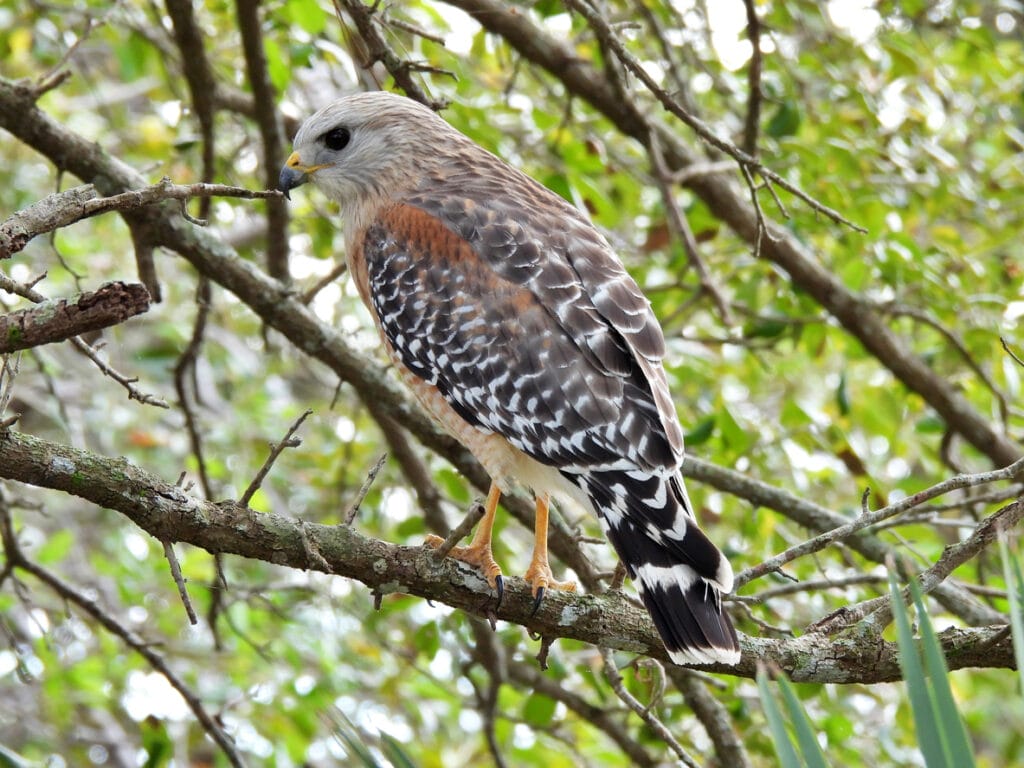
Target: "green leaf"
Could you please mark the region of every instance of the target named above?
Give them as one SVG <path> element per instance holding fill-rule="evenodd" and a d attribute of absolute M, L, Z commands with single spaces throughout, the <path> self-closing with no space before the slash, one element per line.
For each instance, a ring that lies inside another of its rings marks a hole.
<path fill-rule="evenodd" d="M 361 736 L 348 717 L 337 709 L 329 713 L 329 717 L 335 727 L 334 736 L 354 757 L 358 759 L 363 768 L 380 768 L 379 764 L 374 758 L 364 743 Z M 354 766 L 354 762 L 347 763 Z"/>
<path fill-rule="evenodd" d="M 36 764 L 30 762 L 13 751 L 0 744 L 0 768 L 35 768 Z"/>
<path fill-rule="evenodd" d="M 1007 543 L 1005 534 L 999 536 L 1000 553 L 1002 558 L 1009 605 L 1010 621 L 1016 664 L 1021 685 L 1021 692 L 1024 693 L 1024 578 L 1019 559 L 1011 552 Z"/>
<path fill-rule="evenodd" d="M 285 10 L 287 17 L 311 35 L 316 35 L 324 30 L 328 16 L 317 0 L 288 0 Z"/>
<path fill-rule="evenodd" d="M 703 418 L 694 428 L 685 434 L 684 441 L 689 446 L 699 445 L 706 442 L 712 436 L 716 422 L 716 417 L 714 415 Z"/>
<path fill-rule="evenodd" d="M 823 753 L 815 735 L 812 725 L 797 697 L 793 685 L 784 676 L 780 676 L 777 680 L 789 717 L 789 721 L 795 730 L 798 745 L 805 764 L 810 768 L 826 768 L 827 764 Z"/>
<path fill-rule="evenodd" d="M 779 765 L 783 768 L 802 768 L 801 764 L 785 726 L 783 714 L 770 689 L 767 671 L 763 667 L 758 670 L 756 678 L 762 706 L 765 712 L 776 753 L 779 759 Z"/>
<path fill-rule="evenodd" d="M 796 134 L 802 119 L 799 105 L 794 101 L 787 99 L 780 103 L 765 129 L 766 134 L 774 138 L 779 138 Z"/>
<path fill-rule="evenodd" d="M 271 81 L 278 93 L 284 92 L 291 80 L 292 73 L 290 64 L 286 62 L 281 48 L 273 38 L 264 38 L 264 45 L 268 71 Z"/>
<path fill-rule="evenodd" d="M 846 371 L 845 370 L 840 374 L 839 383 L 836 390 L 836 401 L 837 407 L 841 415 L 846 416 L 850 414 L 850 404 L 848 396 Z"/>
<path fill-rule="evenodd" d="M 789 324 L 780 320 L 768 319 L 763 319 L 745 324 L 743 330 L 743 334 L 745 338 L 775 338 L 781 336 L 790 326 Z"/>
<path fill-rule="evenodd" d="M 916 580 L 911 580 L 909 586 L 917 612 L 926 669 L 929 679 L 933 708 L 937 710 L 939 718 L 939 731 L 943 739 L 944 751 L 949 761 L 947 764 L 959 768 L 968 768 L 974 765 L 973 754 L 949 684 L 949 672 L 940 643 L 924 604 L 920 590 Z"/>
<path fill-rule="evenodd" d="M 556 704 L 555 700 L 545 695 L 534 692 L 529 695 L 524 704 L 523 711 L 523 715 L 524 719 L 527 723 L 536 727 L 544 727 L 550 724 L 555 714 Z"/>
<path fill-rule="evenodd" d="M 42 565 L 50 565 L 62 561 L 75 543 L 75 537 L 71 529 L 63 528 L 51 534 L 35 554 L 35 559 Z"/>
<path fill-rule="evenodd" d="M 963 726 L 948 684 L 948 674 L 940 645 L 924 607 L 916 581 L 911 581 L 910 590 L 916 607 L 921 628 L 921 652 L 912 634 L 909 610 L 903 601 L 902 594 L 897 585 L 894 572 L 889 570 L 889 579 L 894 619 L 896 625 L 900 666 L 904 676 L 917 733 L 917 740 L 928 768 L 969 768 L 974 762 Z M 922 665 L 922 651 L 925 659 Z"/>
<path fill-rule="evenodd" d="M 399 742 L 391 736 L 385 733 L 381 733 L 381 738 L 383 745 L 383 751 L 395 768 L 416 768 L 415 764 Z"/>

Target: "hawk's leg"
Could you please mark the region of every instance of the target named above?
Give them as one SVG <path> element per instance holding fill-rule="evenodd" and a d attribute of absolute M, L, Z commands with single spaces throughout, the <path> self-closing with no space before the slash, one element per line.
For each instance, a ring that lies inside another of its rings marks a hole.
<path fill-rule="evenodd" d="M 494 524 L 496 511 L 501 492 L 498 486 L 492 482 L 485 504 L 485 513 L 478 525 L 471 543 L 467 546 L 455 546 L 449 553 L 451 557 L 476 567 L 482 571 L 489 585 L 497 591 L 499 604 L 503 595 L 503 582 L 501 570 L 494 559 L 492 552 L 492 529 Z M 436 548 L 440 547 L 444 540 L 437 536 L 429 535 L 424 543 Z"/>
<path fill-rule="evenodd" d="M 534 597 L 534 602 L 531 615 L 535 613 L 539 608 L 546 589 L 553 589 L 567 591 L 576 591 L 576 583 L 570 581 L 560 582 L 555 580 L 548 562 L 547 547 L 547 541 L 549 509 L 549 495 L 543 494 L 536 496 L 535 545 L 531 562 L 524 577 L 531 586 Z"/>

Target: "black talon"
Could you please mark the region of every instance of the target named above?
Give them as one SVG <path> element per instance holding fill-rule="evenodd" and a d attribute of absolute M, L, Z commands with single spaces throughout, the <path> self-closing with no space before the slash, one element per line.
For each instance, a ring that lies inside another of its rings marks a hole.
<path fill-rule="evenodd" d="M 495 586 L 497 593 L 497 604 L 495 610 L 499 609 L 501 605 L 504 593 L 503 576 L 500 574 L 495 577 Z"/>
<path fill-rule="evenodd" d="M 545 592 L 545 587 L 539 587 L 535 596 L 531 612 L 529 617 L 533 618 L 539 609 L 543 599 Z"/>

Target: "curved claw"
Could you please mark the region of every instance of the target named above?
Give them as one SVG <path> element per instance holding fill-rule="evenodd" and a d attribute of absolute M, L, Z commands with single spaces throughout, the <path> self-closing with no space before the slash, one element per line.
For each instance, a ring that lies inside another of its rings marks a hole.
<path fill-rule="evenodd" d="M 531 618 L 535 616 L 541 605 L 545 592 L 545 587 L 538 587 L 534 599 L 530 615 Z"/>
<path fill-rule="evenodd" d="M 500 609 L 504 593 L 504 588 L 503 577 L 500 573 L 495 576 L 495 587 L 497 594 L 497 603 L 495 609 L 496 610 Z"/>

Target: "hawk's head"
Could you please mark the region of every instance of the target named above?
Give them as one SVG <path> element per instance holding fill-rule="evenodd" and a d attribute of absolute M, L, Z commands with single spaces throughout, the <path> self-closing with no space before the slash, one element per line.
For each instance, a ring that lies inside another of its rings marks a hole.
<path fill-rule="evenodd" d="M 329 197 L 339 202 L 348 213 L 378 197 L 389 197 L 417 181 L 448 142 L 460 143 L 465 139 L 428 108 L 410 99 L 384 92 L 369 92 L 346 96 L 322 108 L 303 123 L 295 138 L 293 151 L 281 171 L 278 188 L 285 193 L 310 180 Z"/>

